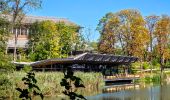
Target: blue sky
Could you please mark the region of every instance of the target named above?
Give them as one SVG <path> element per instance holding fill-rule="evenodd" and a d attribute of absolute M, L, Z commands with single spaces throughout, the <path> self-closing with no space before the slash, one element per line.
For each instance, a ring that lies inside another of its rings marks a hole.
<path fill-rule="evenodd" d="M 88 28 L 92 29 L 91 30 L 92 35 L 90 35 L 90 39 L 93 41 L 97 41 L 100 35 L 99 34 L 95 29 L 99 21 L 106 13 L 111 12 L 117 12 L 124 9 L 136 9 L 140 11 L 143 16 L 152 15 L 152 14 L 159 15 L 165 14 L 170 15 L 170 0 L 43 0 L 42 9 L 37 10 L 33 11 L 30 12 L 29 15 L 44 16 L 49 16 L 63 18 L 67 18 L 72 21 L 83 27 L 84 27 L 84 33 L 87 33 Z"/>

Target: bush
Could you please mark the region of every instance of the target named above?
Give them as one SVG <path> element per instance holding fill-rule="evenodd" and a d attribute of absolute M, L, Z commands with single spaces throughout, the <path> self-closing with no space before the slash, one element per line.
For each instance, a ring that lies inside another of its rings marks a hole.
<path fill-rule="evenodd" d="M 147 62 L 143 62 L 142 66 L 143 64 L 143 69 L 147 69 L 151 68 L 150 64 Z"/>
<path fill-rule="evenodd" d="M 22 70 L 27 73 L 28 71 L 29 73 L 32 69 L 33 68 L 29 65 L 24 65 L 23 69 Z"/>
<path fill-rule="evenodd" d="M 0 71 L 6 71 L 4 72 L 13 71 L 15 69 L 15 65 L 11 63 L 11 59 L 10 56 L 7 55 L 2 52 L 0 52 Z"/>
<path fill-rule="evenodd" d="M 12 90 L 11 92 L 11 86 L 12 84 L 9 78 L 8 78 L 6 73 L 1 73 L 0 78 L 0 98 L 7 98 L 8 97 L 9 98 L 10 97 L 12 93 L 11 94 Z"/>

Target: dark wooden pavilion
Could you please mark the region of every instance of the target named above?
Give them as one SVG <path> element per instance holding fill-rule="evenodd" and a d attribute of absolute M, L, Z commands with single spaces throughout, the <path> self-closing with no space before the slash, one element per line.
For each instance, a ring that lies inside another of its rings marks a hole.
<path fill-rule="evenodd" d="M 125 69 L 129 69 L 129 65 L 134 62 L 138 60 L 138 58 L 137 57 L 121 56 L 117 56 L 109 54 L 98 54 L 88 53 L 85 53 L 78 55 L 74 57 L 66 58 L 57 58 L 44 60 L 35 62 L 30 64 L 33 68 L 33 70 L 40 71 L 62 71 L 64 67 L 68 66 L 72 67 L 73 70 L 75 70 L 87 72 L 93 71 L 94 72 L 102 72 L 106 74 L 112 74 L 112 72 L 118 72 L 118 70 L 120 66 L 124 66 Z"/>
<path fill-rule="evenodd" d="M 118 83 L 122 82 L 127 83 L 131 83 L 134 79 L 138 79 L 140 77 L 138 76 L 132 75 L 131 72 L 130 64 L 135 62 L 139 59 L 137 57 L 121 56 L 117 56 L 109 54 L 100 54 L 88 53 L 84 53 L 79 55 L 67 58 L 58 58 L 43 60 L 35 62 L 30 63 L 18 62 L 14 62 L 18 67 L 17 66 L 18 70 L 19 70 L 25 66 L 23 65 L 31 65 L 33 70 L 36 71 L 62 71 L 68 67 L 70 67 L 74 70 L 73 71 L 94 72 L 100 72 L 103 74 L 105 82 L 110 84 L 114 83 Z"/>

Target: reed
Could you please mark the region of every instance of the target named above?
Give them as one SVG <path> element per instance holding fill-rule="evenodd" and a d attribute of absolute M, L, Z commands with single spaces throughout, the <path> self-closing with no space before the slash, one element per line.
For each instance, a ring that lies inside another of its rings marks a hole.
<path fill-rule="evenodd" d="M 62 72 L 37 72 L 35 73 L 36 77 L 37 81 L 38 81 L 38 85 L 42 91 L 42 93 L 46 96 L 58 96 L 62 94 L 63 89 L 64 88 L 60 86 L 60 82 L 63 77 L 64 76 Z M 0 76 L 0 98 L 14 98 L 18 97 L 18 92 L 14 89 L 17 87 L 21 87 L 21 89 L 24 85 L 21 80 L 22 80 L 22 76 L 23 78 L 26 74 L 25 72 L 21 71 L 16 71 L 12 73 L 2 74 Z M 81 78 L 86 88 L 78 90 L 78 92 L 86 96 L 93 95 L 97 94 L 102 87 L 104 86 L 104 82 L 101 73 L 96 73 L 92 72 L 88 73 L 80 72 L 75 72 L 75 75 Z"/>

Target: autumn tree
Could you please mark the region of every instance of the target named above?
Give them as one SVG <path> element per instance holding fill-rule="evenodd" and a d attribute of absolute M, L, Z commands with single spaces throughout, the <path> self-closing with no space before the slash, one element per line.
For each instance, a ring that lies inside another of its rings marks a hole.
<path fill-rule="evenodd" d="M 99 52 L 104 53 L 109 53 L 114 54 L 115 48 L 116 39 L 117 29 L 119 24 L 119 20 L 117 16 L 115 14 L 111 13 L 107 13 L 99 22 L 97 29 L 99 32 L 101 36 L 98 44 L 98 48 Z"/>
<path fill-rule="evenodd" d="M 155 30 L 157 23 L 159 20 L 159 16 L 153 15 L 149 15 L 151 16 L 146 16 L 145 20 L 146 22 L 146 28 L 148 29 L 149 39 L 148 49 L 147 52 L 151 53 L 147 56 L 149 56 L 149 60 L 152 60 L 153 58 L 153 50 L 155 43 L 154 45 L 155 35 L 154 37 Z"/>
<path fill-rule="evenodd" d="M 132 56 L 136 56 L 142 58 L 142 55 L 144 55 L 144 50 L 145 52 L 146 46 L 145 48 L 147 41 L 148 43 L 148 38 L 147 29 L 145 27 L 145 22 L 142 16 L 139 11 L 135 10 L 123 10 L 119 12 L 118 15 L 119 16 L 121 21 L 119 31 L 121 35 L 122 36 L 118 38 L 122 38 L 120 42 L 122 42 L 123 46 L 122 47 L 124 48 L 126 56 L 127 55 Z"/>
<path fill-rule="evenodd" d="M 142 16 L 139 11 L 135 10 L 127 9 L 129 10 L 123 10 L 116 13 L 109 13 L 99 21 L 98 28 L 99 31 L 101 35 L 99 43 L 99 50 L 100 52 L 116 54 L 113 52 L 117 52 L 117 47 L 120 51 L 120 47 L 123 55 L 134 56 L 141 57 L 139 58 L 144 58 L 143 54 L 144 56 L 146 49 L 146 45 L 149 41 L 148 40 L 149 37 L 147 33 L 148 32 L 146 28 L 145 29 L 145 24 L 146 24 Z M 116 50 L 115 48 L 116 46 Z"/>
<path fill-rule="evenodd" d="M 169 50 L 168 46 L 170 38 L 170 17 L 168 16 L 162 16 L 161 18 L 157 23 L 157 24 L 154 34 L 156 38 L 157 42 L 157 44 L 155 46 L 159 60 L 159 62 L 161 66 L 161 72 L 163 69 L 164 61 L 167 59 L 169 59 L 170 52 L 170 48 Z"/>

